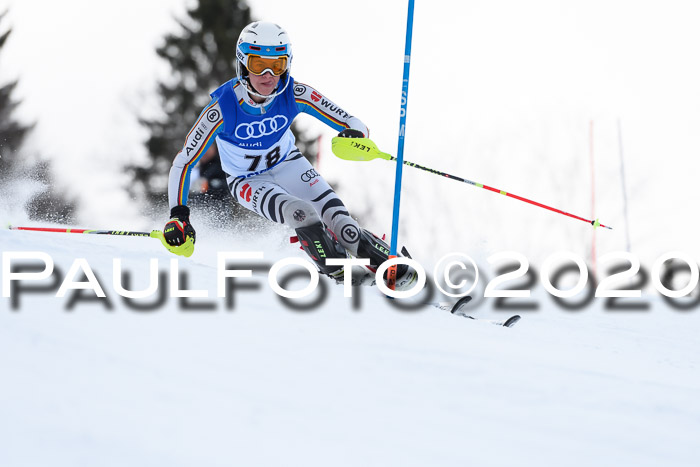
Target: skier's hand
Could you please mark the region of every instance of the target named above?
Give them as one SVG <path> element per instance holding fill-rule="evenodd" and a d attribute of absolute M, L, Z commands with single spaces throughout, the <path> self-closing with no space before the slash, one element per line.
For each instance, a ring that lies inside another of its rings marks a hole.
<path fill-rule="evenodd" d="M 163 232 L 165 242 L 169 245 L 175 247 L 185 244 L 190 238 L 193 245 L 196 238 L 196 233 L 190 222 L 189 217 L 190 211 L 188 207 L 183 205 L 179 205 L 172 208 L 170 221 L 166 223 Z"/>
<path fill-rule="evenodd" d="M 338 137 L 351 138 L 364 138 L 365 136 L 361 131 L 354 129 L 349 129 L 351 128 L 341 131 L 338 135 Z"/>

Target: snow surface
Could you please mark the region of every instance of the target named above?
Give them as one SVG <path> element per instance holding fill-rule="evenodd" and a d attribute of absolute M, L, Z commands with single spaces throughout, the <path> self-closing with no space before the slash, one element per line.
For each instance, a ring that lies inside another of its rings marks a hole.
<path fill-rule="evenodd" d="M 303 254 L 280 240 L 280 231 L 225 235 L 200 230 L 198 249 L 191 259 L 180 259 L 180 270 L 188 274 L 188 289 L 208 289 L 209 299 L 190 299 L 190 303 L 213 303 L 214 310 L 187 310 L 175 297 L 147 312 L 127 308 L 112 286 L 112 260 L 119 257 L 133 277 L 133 290 L 146 288 L 149 259 L 155 258 L 166 274 L 172 257 L 153 239 L 8 231 L 0 231 L 1 252 L 40 251 L 49 254 L 60 273 L 35 285 L 54 287 L 52 292 L 20 292 L 17 308 L 7 297 L 0 300 L 0 465 L 4 467 L 45 466 L 232 466 L 341 466 L 668 465 L 699 465 L 697 445 L 700 433 L 700 348 L 698 311 L 672 311 L 656 296 L 642 296 L 651 305 L 647 312 L 609 312 L 598 302 L 575 313 L 554 306 L 551 298 L 538 291 L 533 299 L 542 305 L 511 329 L 465 319 L 433 308 L 411 313 L 396 310 L 371 288 L 364 288 L 358 309 L 333 285 L 323 304 L 303 313 L 284 306 L 258 273 L 248 280 L 260 284 L 259 290 L 237 290 L 233 312 L 216 299 L 216 252 L 264 250 L 268 262 Z M 54 296 L 59 284 L 77 257 L 85 258 L 107 295 L 111 310 L 90 291 L 69 291 L 63 299 Z M 485 316 L 502 313 L 483 303 L 474 313 Z M 83 297 L 68 307 L 74 292 Z"/>

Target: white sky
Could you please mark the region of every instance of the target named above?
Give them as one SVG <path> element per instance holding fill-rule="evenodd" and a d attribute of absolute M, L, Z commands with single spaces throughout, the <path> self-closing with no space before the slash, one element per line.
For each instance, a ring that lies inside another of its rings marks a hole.
<path fill-rule="evenodd" d="M 617 122 L 622 121 L 633 251 L 649 263 L 665 251 L 678 248 L 699 259 L 695 182 L 700 164 L 700 62 L 698 58 L 700 3 L 693 1 L 570 0 L 498 0 L 453 2 L 416 0 L 405 159 L 533 199 L 585 217 L 592 217 L 588 131 L 591 118 L 594 122 L 596 216 L 617 230 L 596 232 L 599 253 L 625 248 Z M 85 200 L 80 222 L 86 227 L 128 228 L 139 220 L 129 212 L 120 163 L 143 157 L 143 134 L 131 112 L 143 102 L 149 102 L 157 74 L 164 71 L 153 50 L 161 37 L 175 27 L 171 15 L 184 12 L 184 0 L 102 2 L 83 0 L 0 0 L 0 8 L 10 6 L 9 22 L 14 34 L 0 57 L 0 80 L 20 78 L 19 98 L 23 99 L 22 116 L 39 122 L 32 148 L 52 158 L 60 178 Z M 407 1 L 357 1 L 353 2 L 250 0 L 256 18 L 279 22 L 291 35 L 294 48 L 293 76 L 315 87 L 369 125 L 373 138 L 385 152 L 396 153 Z M 592 231 L 585 224 L 471 187 L 406 168 L 402 210 L 402 240 L 421 254 L 437 255 L 451 251 L 520 251 L 534 259 L 563 248 L 587 255 Z M 330 150 L 331 131 L 309 118 L 299 119 L 327 138 L 321 170 L 337 187 L 352 211 L 374 210 L 365 217 L 371 230 L 390 233 L 394 165 L 380 161 L 360 165 L 333 159 Z"/>

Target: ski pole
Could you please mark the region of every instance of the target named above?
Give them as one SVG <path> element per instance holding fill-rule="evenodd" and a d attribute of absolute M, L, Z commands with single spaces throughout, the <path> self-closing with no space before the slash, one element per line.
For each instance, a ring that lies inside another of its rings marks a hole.
<path fill-rule="evenodd" d="M 332 141 L 332 149 L 335 155 L 341 159 L 353 161 L 367 161 L 379 158 L 391 161 L 397 161 L 396 158 L 379 150 L 374 142 L 367 138 L 348 138 L 334 137 Z M 438 175 L 462 182 L 497 193 L 570 217 L 591 224 L 594 228 L 601 227 L 612 230 L 612 227 L 600 223 L 598 219 L 591 220 L 564 211 L 493 187 L 423 166 L 405 160 L 402 164 Z"/>
<path fill-rule="evenodd" d="M 28 227 L 14 226 L 10 225 L 8 229 L 13 230 L 35 231 L 44 232 L 69 233 L 87 234 L 110 235 L 129 236 L 144 237 L 159 238 L 162 236 L 162 232 L 158 230 L 154 230 L 150 232 L 122 231 L 114 230 L 100 230 L 60 228 L 36 227 Z"/>
<path fill-rule="evenodd" d="M 184 244 L 175 246 L 167 243 L 161 230 L 153 230 L 150 232 L 124 231 L 118 230 L 102 230 L 82 229 L 60 228 L 38 227 L 23 227 L 10 225 L 7 227 L 11 230 L 34 231 L 43 232 L 66 233 L 104 235 L 124 236 L 135 237 L 148 237 L 158 239 L 167 250 L 177 255 L 188 257 L 192 255 L 194 250 L 194 240 L 188 237 Z"/>

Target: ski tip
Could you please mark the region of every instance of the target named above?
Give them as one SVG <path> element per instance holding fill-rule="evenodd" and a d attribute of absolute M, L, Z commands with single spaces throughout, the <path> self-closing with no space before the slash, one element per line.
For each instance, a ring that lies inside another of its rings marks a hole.
<path fill-rule="evenodd" d="M 509 327 L 507 328 L 513 327 L 519 320 L 520 322 L 521 316 L 519 315 L 514 315 L 507 319 L 503 324 L 504 327 Z"/>
<path fill-rule="evenodd" d="M 472 299 L 471 295 L 467 295 L 461 298 L 455 303 L 450 311 L 453 315 L 460 311 L 462 307 L 466 306 Z"/>

